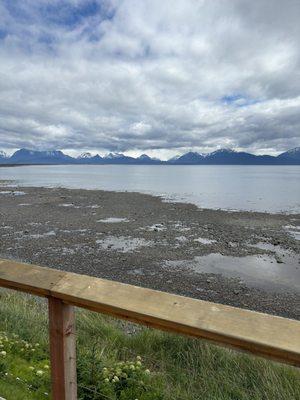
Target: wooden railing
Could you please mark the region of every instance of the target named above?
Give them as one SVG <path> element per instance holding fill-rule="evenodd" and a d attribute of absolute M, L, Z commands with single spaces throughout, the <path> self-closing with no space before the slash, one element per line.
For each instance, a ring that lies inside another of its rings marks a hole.
<path fill-rule="evenodd" d="M 125 319 L 141 324 L 168 331 L 192 336 L 209 340 L 223 346 L 229 346 L 284 363 L 300 367 L 300 322 L 283 318 L 204 301 L 194 299 L 87 276 L 6 260 L 0 260 L 0 286 L 21 291 L 48 298 L 49 308 L 50 355 L 51 362 L 52 400 L 77 400 L 75 327 L 74 306 L 79 307 Z"/>

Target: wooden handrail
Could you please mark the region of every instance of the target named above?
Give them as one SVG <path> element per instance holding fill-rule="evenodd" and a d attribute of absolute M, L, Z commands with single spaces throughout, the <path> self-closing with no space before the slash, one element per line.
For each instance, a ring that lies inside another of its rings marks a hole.
<path fill-rule="evenodd" d="M 60 301 L 62 316 L 64 312 L 64 306 L 68 305 L 85 308 L 94 311 L 111 315 L 156 328 L 206 339 L 223 346 L 229 346 L 284 363 L 300 367 L 300 322 L 298 321 L 195 299 L 88 276 L 5 260 L 0 260 L 0 286 L 22 291 Z M 54 332 L 61 330 L 61 335 L 57 342 L 61 344 L 70 332 L 66 329 L 62 318 L 61 325 L 54 328 Z M 73 397 L 62 397 L 59 399 L 77 399 Z M 70 357 L 75 359 L 74 350 Z M 54 358 L 51 369 L 56 362 Z M 70 316 L 69 309 L 65 314 Z"/>

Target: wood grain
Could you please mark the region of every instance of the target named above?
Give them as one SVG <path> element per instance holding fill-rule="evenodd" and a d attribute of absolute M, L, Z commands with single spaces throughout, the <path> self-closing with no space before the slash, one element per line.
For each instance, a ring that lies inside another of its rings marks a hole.
<path fill-rule="evenodd" d="M 229 346 L 261 356 L 274 359 L 284 363 L 300 366 L 300 322 L 298 321 L 269 315 L 205 301 L 198 300 L 97 278 L 19 263 L 4 261 L 0 263 L 0 285 L 28 292 L 42 296 L 52 296 L 70 304 L 121 318 L 160 329 L 193 336 L 209 340 L 223 346 Z"/>
<path fill-rule="evenodd" d="M 75 323 L 74 307 L 63 303 L 61 300 L 51 297 L 48 299 L 49 307 L 49 331 L 50 351 L 51 373 L 52 395 L 52 400 L 77 400 L 76 354 Z"/>

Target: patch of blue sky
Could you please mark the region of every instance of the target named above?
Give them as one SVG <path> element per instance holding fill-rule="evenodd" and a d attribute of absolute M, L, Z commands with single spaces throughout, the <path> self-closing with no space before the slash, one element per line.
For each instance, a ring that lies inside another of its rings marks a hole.
<path fill-rule="evenodd" d="M 1 40 L 5 39 L 8 34 L 7 30 L 3 29 L 0 28 L 0 40 Z"/>
<path fill-rule="evenodd" d="M 30 8 L 29 6 L 28 8 L 27 2 L 23 2 L 22 0 L 17 0 L 13 1 L 9 0 L 2 0 L 2 4 L 13 18 L 20 23 L 25 23 L 29 24 L 33 22 L 35 18 L 35 13 L 34 11 L 35 7 Z"/>
<path fill-rule="evenodd" d="M 101 13 L 101 7 L 98 2 L 94 1 L 87 1 L 77 5 L 73 5 L 68 2 L 61 1 L 60 3 L 49 3 L 41 7 L 40 10 L 41 15 L 46 22 L 53 24 L 61 25 L 66 27 L 73 28 L 84 19 Z"/>
<path fill-rule="evenodd" d="M 85 1 L 75 3 L 69 0 L 65 0 L 46 2 L 33 0 L 24 2 L 23 0 L 3 0 L 4 5 L 12 17 L 19 22 L 24 23 L 49 24 L 60 25 L 70 29 L 74 28 L 78 24 L 82 22 L 86 18 L 96 16 L 101 20 L 112 19 L 115 11 L 112 7 L 108 6 L 108 2 L 103 0 L 83 0 Z"/>
<path fill-rule="evenodd" d="M 41 49 L 51 52 L 55 52 L 57 42 L 60 40 L 56 33 L 62 30 L 68 31 L 75 29 L 78 25 L 85 28 L 80 31 L 80 35 L 91 41 L 100 41 L 103 33 L 98 28 L 100 23 L 105 20 L 109 20 L 113 18 L 116 10 L 111 5 L 110 0 L 84 0 L 75 2 L 72 0 L 55 0 L 48 2 L 37 0 L 2 0 L 4 5 L 12 18 L 13 22 L 9 25 L 0 28 L 0 41 L 5 40 L 6 36 L 11 34 L 19 37 L 21 46 L 25 52 L 34 52 L 36 45 Z M 85 19 L 89 19 L 89 23 L 84 24 Z M 55 30 L 57 26 L 60 30 Z"/>
<path fill-rule="evenodd" d="M 58 41 L 58 38 L 55 36 L 46 32 L 41 32 L 38 37 L 37 40 L 37 42 L 41 45 L 43 49 L 50 53 L 55 54 L 56 50 L 56 47 L 55 47 Z"/>
<path fill-rule="evenodd" d="M 235 94 L 230 94 L 226 95 L 221 98 L 221 102 L 224 104 L 229 105 L 236 107 L 244 107 L 252 105 L 260 102 L 260 100 L 258 99 L 254 99 L 244 95 L 237 93 Z"/>

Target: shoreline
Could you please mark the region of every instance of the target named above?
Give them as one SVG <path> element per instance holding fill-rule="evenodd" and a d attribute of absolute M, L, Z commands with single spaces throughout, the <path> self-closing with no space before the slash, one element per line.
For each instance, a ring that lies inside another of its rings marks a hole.
<path fill-rule="evenodd" d="M 10 258 L 51 267 L 100 277 L 171 292 L 192 297 L 293 318 L 300 319 L 299 263 L 300 245 L 292 234 L 300 224 L 300 214 L 274 214 L 246 211 L 228 211 L 199 208 L 194 204 L 164 201 L 161 197 L 134 192 L 113 192 L 100 190 L 70 189 L 60 188 L 8 187 L 2 182 L 0 192 L 15 190 L 18 194 L 6 193 L 0 195 L 0 254 L 2 258 Z M 279 279 L 272 277 L 272 268 L 282 274 Z M 267 271 L 267 275 L 261 275 L 261 271 Z M 236 263 L 237 271 L 231 270 Z"/>
<path fill-rule="evenodd" d="M 264 212 L 276 214 L 295 214 L 300 213 L 299 197 L 300 193 L 298 182 L 300 177 L 300 170 L 288 167 L 285 173 L 281 168 L 269 169 L 262 169 L 256 166 L 250 168 L 229 165 L 225 167 L 215 166 L 208 166 L 200 169 L 196 166 L 178 167 L 174 169 L 156 169 L 147 166 L 119 165 L 56 165 L 26 166 L 26 168 L 6 168 L 0 169 L 2 180 L 13 180 L 22 186 L 35 187 L 61 187 L 72 189 L 121 191 L 131 191 L 163 197 L 166 201 L 192 203 L 201 208 L 230 211 L 237 211 Z"/>
<path fill-rule="evenodd" d="M 51 190 L 56 189 L 62 189 L 73 191 L 78 190 L 89 191 L 93 192 L 96 191 L 100 192 L 121 193 L 128 193 L 133 195 L 137 194 L 159 198 L 162 202 L 166 203 L 177 204 L 184 204 L 197 207 L 200 211 L 221 211 L 231 213 L 241 213 L 250 214 L 254 213 L 271 215 L 290 216 L 294 216 L 296 217 L 300 215 L 300 211 L 295 211 L 291 210 L 287 211 L 282 210 L 277 212 L 273 211 L 250 210 L 233 208 L 210 207 L 203 207 L 194 202 L 189 201 L 182 198 L 178 198 L 178 201 L 176 198 L 168 197 L 169 195 L 160 194 L 149 190 L 150 191 L 118 190 L 110 190 L 94 188 L 78 188 L 69 186 L 52 185 L 44 186 L 36 186 L 17 184 L 12 180 L 4 180 L 0 179 L 0 190 L 6 189 L 10 190 L 14 190 L 16 188 L 21 188 L 26 190 L 26 188 L 33 189 L 47 189 Z"/>

